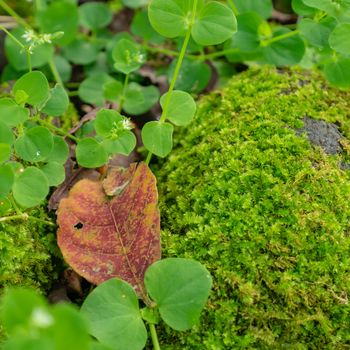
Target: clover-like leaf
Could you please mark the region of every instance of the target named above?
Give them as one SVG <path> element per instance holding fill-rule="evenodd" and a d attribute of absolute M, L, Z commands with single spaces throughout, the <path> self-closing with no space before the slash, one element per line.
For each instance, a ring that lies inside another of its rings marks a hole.
<path fill-rule="evenodd" d="M 173 126 L 168 123 L 161 123 L 157 121 L 152 121 L 145 124 L 142 130 L 141 134 L 143 143 L 147 150 L 160 157 L 164 157 L 168 155 L 171 151 L 172 147 L 172 142 Z"/>
<path fill-rule="evenodd" d="M 189 329 L 197 323 L 201 312 L 207 301 L 212 284 L 212 279 L 210 274 L 204 266 L 197 261 L 177 258 L 167 258 L 159 261 L 150 266 L 146 272 L 145 277 L 145 285 L 150 296 L 157 304 L 162 319 L 172 328 L 183 331 Z"/>
<path fill-rule="evenodd" d="M 0 101 L 0 120 L 9 126 L 16 126 L 21 123 L 25 122 L 28 119 L 29 115 L 29 110 L 26 108 L 19 106 L 13 99 L 7 98 L 1 98 Z"/>
<path fill-rule="evenodd" d="M 109 345 L 112 349 L 116 349 L 116 343 L 119 350 L 140 350 L 144 348 L 147 338 L 147 332 L 140 313 L 138 299 L 132 287 L 127 283 L 119 279 L 113 278 L 97 286 L 88 296 L 85 300 L 81 308 L 81 314 L 89 321 L 91 335 L 98 339 L 102 344 Z"/>
<path fill-rule="evenodd" d="M 65 170 L 63 165 L 56 162 L 50 162 L 41 167 L 40 170 L 46 175 L 48 182 L 49 186 L 57 186 L 62 183 L 65 179 Z"/>
<path fill-rule="evenodd" d="M 17 80 L 13 88 L 13 93 L 15 94 L 22 91 L 26 94 L 27 97 L 26 102 L 30 105 L 37 107 L 41 105 L 46 102 L 49 97 L 49 85 L 47 79 L 43 73 L 39 71 L 33 71 L 23 75 L 20 79 Z"/>
<path fill-rule="evenodd" d="M 331 34 L 329 38 L 329 43 L 332 48 L 336 51 L 342 54 L 346 55 L 350 55 L 350 40 L 349 42 L 350 34 L 350 23 L 340 23 L 334 30 Z"/>
<path fill-rule="evenodd" d="M 96 29 L 103 28 L 107 26 L 112 20 L 113 15 L 109 8 L 107 4 L 95 2 L 89 2 L 85 3 L 79 7 L 80 21 L 82 25 L 86 28 L 95 30 Z"/>
<path fill-rule="evenodd" d="M 128 74 L 140 68 L 143 64 L 145 60 L 145 55 L 140 46 L 136 43 L 128 39 L 120 39 L 115 46 L 112 53 L 114 61 L 115 62 L 114 67 L 119 71 L 125 74 Z"/>
<path fill-rule="evenodd" d="M 141 297 L 145 297 L 143 282 L 145 270 L 151 264 L 160 258 L 160 220 L 157 199 L 156 179 L 146 164 L 133 164 L 128 168 L 113 168 L 103 182 L 87 180 L 80 181 L 71 189 L 68 198 L 61 200 L 58 211 L 58 244 L 66 261 L 75 271 L 94 284 L 99 284 L 113 277 L 118 277 L 130 283 Z"/>
<path fill-rule="evenodd" d="M 18 156 L 19 156 L 24 160 L 31 162 L 36 162 L 43 161 L 47 157 L 48 157 L 52 150 L 54 145 L 53 136 L 47 128 L 41 126 L 37 126 L 27 130 L 24 134 L 17 139 L 15 143 L 15 150 Z"/>
<path fill-rule="evenodd" d="M 14 176 L 15 178 L 14 172 L 10 164 L 6 164 L 4 165 L 0 165 L 0 198 L 1 200 L 7 197 L 7 196 L 11 190 L 14 180 Z"/>
<path fill-rule="evenodd" d="M 11 129 L 8 125 L 1 121 L 0 122 L 0 143 L 4 143 L 10 145 L 10 146 L 13 144 L 14 140 L 14 135 Z"/>
<path fill-rule="evenodd" d="M 324 65 L 323 70 L 324 73 L 328 81 L 332 84 L 341 88 L 349 88 L 350 86 L 350 59 L 348 58 L 339 58 L 338 60 L 329 62 Z"/>
<path fill-rule="evenodd" d="M 137 142 L 136 137 L 133 132 L 125 130 L 116 138 L 111 138 L 105 139 L 102 143 L 102 144 L 106 151 L 110 154 L 122 154 L 127 156 L 133 151 L 136 146 Z"/>
<path fill-rule="evenodd" d="M 214 45 L 222 43 L 231 38 L 237 29 L 237 22 L 234 14 L 230 8 L 223 4 L 215 1 L 212 1 L 203 6 L 200 10 L 191 32 L 195 42 L 201 45 Z"/>
<path fill-rule="evenodd" d="M 51 94 L 42 111 L 44 113 L 51 116 L 60 116 L 68 109 L 69 103 L 69 98 L 65 88 L 58 84 L 56 84 L 56 86 L 50 90 Z"/>
<path fill-rule="evenodd" d="M 49 184 L 47 178 L 43 172 L 39 169 L 35 167 L 29 167 L 25 169 L 20 174 L 16 176 L 12 189 L 14 198 L 17 203 L 24 207 L 32 207 L 37 205 L 41 203 L 46 197 L 49 191 Z"/>
<path fill-rule="evenodd" d="M 11 151 L 11 146 L 7 143 L 0 143 L 0 164 L 6 162 L 10 157 L 12 152 Z"/>
<path fill-rule="evenodd" d="M 51 151 L 48 156 L 43 160 L 46 162 L 55 162 L 60 164 L 64 164 L 66 161 L 68 157 L 69 151 L 68 145 L 67 144 L 62 137 L 55 135 L 53 135 L 53 147 Z"/>
<path fill-rule="evenodd" d="M 86 138 L 78 142 L 76 149 L 76 157 L 79 165 L 88 168 L 94 168 L 99 167 L 107 163 L 108 159 L 108 155 L 102 144 L 93 138 Z"/>
<path fill-rule="evenodd" d="M 176 125 L 181 126 L 188 125 L 192 120 L 195 114 L 196 110 L 196 104 L 191 95 L 183 91 L 176 90 L 171 93 L 170 99 L 168 103 L 167 110 L 167 117 L 170 121 Z M 163 110 L 166 104 L 169 92 L 161 96 L 160 103 Z"/>
<path fill-rule="evenodd" d="M 270 17 L 272 13 L 273 7 L 272 1 L 270 0 L 234 0 L 234 3 L 237 9 L 239 14 L 252 13 L 259 14 L 262 18 L 266 19 Z"/>

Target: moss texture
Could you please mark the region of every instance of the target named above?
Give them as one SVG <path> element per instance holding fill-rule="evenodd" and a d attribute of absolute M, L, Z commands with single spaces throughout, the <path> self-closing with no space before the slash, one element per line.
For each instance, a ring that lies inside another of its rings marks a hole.
<path fill-rule="evenodd" d="M 45 224 L 35 221 L 27 221 L 17 220 L 0 223 L 0 289 L 7 287 L 14 286 L 31 287 L 43 292 L 48 290 L 53 282 L 57 277 L 57 273 L 54 269 L 54 261 L 59 254 L 55 241 L 55 229 Z M 48 219 L 45 209 L 39 207 L 28 212 L 29 215 L 46 220 Z"/>
<path fill-rule="evenodd" d="M 234 78 L 224 90 L 213 93 L 201 101 L 195 122 L 175 136 L 175 148 L 171 155 L 156 171 L 159 186 L 164 256 L 172 256 L 194 258 L 205 264 L 212 274 L 215 282 L 211 297 L 199 325 L 189 332 L 177 333 L 165 329 L 160 340 L 171 349 L 348 349 L 350 345 L 350 306 L 348 301 L 350 289 L 350 181 L 348 172 L 341 170 L 340 163 L 348 161 L 346 152 L 350 130 L 350 94 L 326 86 L 324 80 L 316 74 L 294 71 L 281 72 L 269 68 L 250 70 Z M 305 134 L 298 136 L 295 130 L 302 128 L 304 116 L 338 124 L 344 137 L 342 154 L 329 156 L 319 147 L 312 147 Z"/>

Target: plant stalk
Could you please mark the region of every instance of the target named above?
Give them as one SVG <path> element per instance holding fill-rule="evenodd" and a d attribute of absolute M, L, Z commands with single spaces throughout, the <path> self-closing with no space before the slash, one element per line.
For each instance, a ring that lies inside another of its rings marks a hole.
<path fill-rule="evenodd" d="M 236 6 L 233 1 L 234 0 L 227 0 L 231 8 L 235 15 L 236 17 L 239 13 L 239 12 Z"/>
<path fill-rule="evenodd" d="M 30 25 L 24 20 L 9 6 L 4 2 L 6 1 L 0 0 L 0 7 L 1 7 L 12 17 L 17 21 L 17 23 L 21 25 L 27 29 L 31 29 Z"/>
<path fill-rule="evenodd" d="M 175 68 L 167 95 L 163 110 L 159 122 L 164 123 L 167 117 L 167 114 L 171 98 L 172 92 L 174 89 L 177 78 L 180 71 L 181 66 L 186 53 L 187 48 L 191 35 L 191 30 L 194 23 L 197 6 L 198 0 L 194 0 L 192 11 L 191 21 L 186 33 L 185 39 L 183 43 L 177 63 Z M 152 152 L 149 152 L 145 162 L 148 166 L 152 157 Z"/>
<path fill-rule="evenodd" d="M 23 214 L 19 214 L 0 218 L 0 222 L 10 221 L 17 220 L 31 220 L 43 223 L 44 224 L 52 226 L 57 226 L 52 222 L 48 221 L 37 218 L 29 215 L 25 213 L 21 213 Z"/>
<path fill-rule="evenodd" d="M 52 57 L 49 62 L 49 65 L 55 80 L 55 81 L 63 87 L 63 82 L 59 73 L 56 65 Z"/>
<path fill-rule="evenodd" d="M 278 36 L 268 39 L 261 41 L 261 46 L 265 47 L 266 46 L 270 45 L 272 43 L 277 42 L 281 40 L 286 39 L 290 37 L 294 36 L 300 33 L 300 31 L 299 30 L 295 30 L 284 34 L 282 34 Z"/>
<path fill-rule="evenodd" d="M 119 114 L 122 111 L 123 105 L 125 101 L 126 90 L 128 85 L 129 78 L 129 74 L 126 74 L 125 77 L 123 86 L 122 95 L 121 95 L 119 104 L 118 109 Z"/>
<path fill-rule="evenodd" d="M 151 336 L 152 341 L 154 350 L 161 350 L 160 347 L 157 335 L 156 329 L 154 324 L 149 323 L 149 325 Z"/>

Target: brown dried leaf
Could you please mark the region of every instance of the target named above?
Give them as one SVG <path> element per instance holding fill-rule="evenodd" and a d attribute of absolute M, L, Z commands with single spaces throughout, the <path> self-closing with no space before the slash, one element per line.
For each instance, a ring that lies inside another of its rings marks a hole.
<path fill-rule="evenodd" d="M 62 200 L 58 209 L 58 244 L 65 259 L 75 271 L 92 283 L 99 284 L 113 277 L 118 277 L 130 283 L 145 301 L 147 297 L 143 286 L 144 273 L 148 266 L 160 258 L 160 218 L 157 204 L 158 196 L 156 185 L 156 179 L 146 164 L 142 163 L 138 164 L 134 163 L 128 168 L 113 168 L 103 182 L 98 181 L 84 180 L 77 183 L 71 190 L 68 197 Z"/>

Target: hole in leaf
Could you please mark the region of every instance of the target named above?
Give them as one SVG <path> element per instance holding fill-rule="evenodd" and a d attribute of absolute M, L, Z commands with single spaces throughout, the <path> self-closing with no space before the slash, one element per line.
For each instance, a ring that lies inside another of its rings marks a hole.
<path fill-rule="evenodd" d="M 74 224 L 74 228 L 78 229 L 78 230 L 83 228 L 83 224 L 80 222 L 78 222 L 75 226 Z"/>

